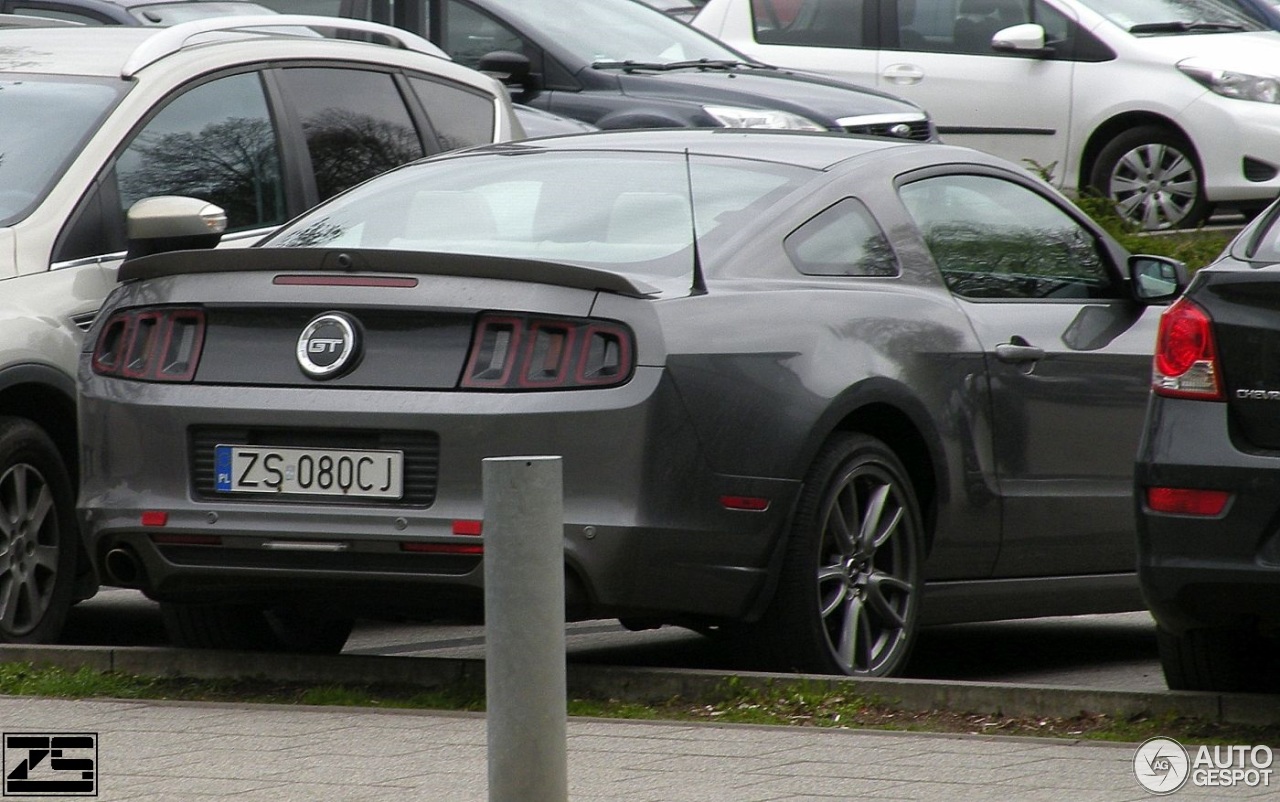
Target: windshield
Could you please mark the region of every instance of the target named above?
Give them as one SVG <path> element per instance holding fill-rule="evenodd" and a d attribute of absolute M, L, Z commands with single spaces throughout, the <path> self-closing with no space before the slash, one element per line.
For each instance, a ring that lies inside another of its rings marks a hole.
<path fill-rule="evenodd" d="M 552 2 L 529 2 L 525 0 L 496 0 L 494 5 L 502 7 L 507 13 L 526 19 L 544 40 L 556 42 L 586 63 L 612 63 L 629 61 L 645 63 L 663 63 L 701 59 L 739 61 L 748 59 L 708 36 L 656 9 L 630 0 L 556 0 Z"/>
<path fill-rule="evenodd" d="M 749 160 L 693 156 L 687 165 L 685 155 L 586 151 L 543 151 L 510 146 L 496 150 L 420 163 L 369 181 L 289 225 L 266 242 L 266 247 L 345 247 L 476 254 L 606 267 L 630 276 L 654 279 L 691 276 L 693 215 L 690 208 L 689 182 L 692 178 L 699 242 L 722 239 L 754 223 L 768 206 L 815 174 L 806 168 Z"/>
<path fill-rule="evenodd" d="M 1083 0 L 1087 5 L 1118 26 L 1137 34 L 1172 34 L 1189 32 L 1200 33 L 1219 31 L 1262 30 L 1266 29 L 1232 5 L 1218 0 Z"/>
<path fill-rule="evenodd" d="M 130 13 L 145 25 L 154 26 L 169 26 L 189 21 L 219 16 L 272 14 L 277 13 L 263 6 L 248 2 L 205 0 L 201 2 L 192 2 L 188 1 L 182 2 L 154 4 L 130 8 Z"/>
<path fill-rule="evenodd" d="M 10 74 L 0 80 L 0 226 L 11 225 L 24 218 L 43 198 L 124 91 L 126 85 L 119 80 L 57 79 L 40 76 L 15 77 Z"/>

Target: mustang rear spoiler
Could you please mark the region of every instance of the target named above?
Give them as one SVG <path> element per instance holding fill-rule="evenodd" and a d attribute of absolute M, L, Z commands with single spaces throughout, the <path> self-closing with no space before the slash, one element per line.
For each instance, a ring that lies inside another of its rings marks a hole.
<path fill-rule="evenodd" d="M 444 275 L 533 282 L 641 298 L 659 294 L 659 288 L 636 279 L 597 268 L 547 261 L 451 253 L 389 250 L 317 248 L 244 248 L 232 249 L 172 251 L 127 260 L 119 268 L 117 278 L 120 282 L 189 274 L 236 272 L 307 272 L 322 273 Z"/>

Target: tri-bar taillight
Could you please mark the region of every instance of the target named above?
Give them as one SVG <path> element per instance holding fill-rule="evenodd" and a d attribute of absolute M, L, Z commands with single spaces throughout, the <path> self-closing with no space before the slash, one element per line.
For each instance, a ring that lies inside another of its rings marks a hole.
<path fill-rule="evenodd" d="M 189 382 L 193 380 L 203 344 L 206 324 L 203 309 L 188 307 L 150 307 L 116 312 L 110 317 L 100 331 L 93 353 L 92 366 L 95 373 L 144 381 L 169 382 Z"/>
<path fill-rule="evenodd" d="M 471 389 L 522 390 L 557 390 L 618 385 L 626 382 L 634 371 L 635 359 L 634 338 L 629 328 L 620 323 L 593 319 L 536 316 L 519 314 L 485 313 L 478 317 L 461 383 L 462 387 Z"/>

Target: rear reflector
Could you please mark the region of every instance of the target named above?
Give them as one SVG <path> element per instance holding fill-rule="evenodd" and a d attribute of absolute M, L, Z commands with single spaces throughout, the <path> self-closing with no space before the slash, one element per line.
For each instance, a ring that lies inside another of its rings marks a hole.
<path fill-rule="evenodd" d="M 1146 500 L 1148 508 L 1156 512 L 1174 514 L 1213 517 L 1221 514 L 1232 497 L 1228 491 L 1159 487 L 1151 487 L 1146 489 Z"/>
<path fill-rule="evenodd" d="M 452 533 L 455 535 L 480 536 L 482 532 L 482 521 L 478 520 L 470 520 L 461 519 L 452 521 Z"/>
<path fill-rule="evenodd" d="M 741 496 L 731 496 L 728 495 L 719 497 L 721 504 L 727 509 L 750 511 L 766 511 L 770 505 L 770 501 L 766 498 Z"/>
<path fill-rule="evenodd" d="M 168 519 L 168 513 L 164 511 L 144 511 L 141 515 L 141 525 L 147 527 L 163 527 L 167 525 Z"/>

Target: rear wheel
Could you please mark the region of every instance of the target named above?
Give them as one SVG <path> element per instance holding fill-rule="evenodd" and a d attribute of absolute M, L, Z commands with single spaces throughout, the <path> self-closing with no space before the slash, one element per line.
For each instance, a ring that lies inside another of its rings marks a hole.
<path fill-rule="evenodd" d="M 355 621 L 349 618 L 324 616 L 300 608 L 268 608 L 244 605 L 161 602 L 160 607 L 163 620 L 172 643 L 178 647 L 229 650 L 335 654 L 341 651 L 351 632 Z"/>
<path fill-rule="evenodd" d="M 19 643 L 50 643 L 58 640 L 74 600 L 79 545 L 71 480 L 56 448 L 44 431 L 24 418 L 0 417 L 0 641 Z"/>
<path fill-rule="evenodd" d="M 774 649 L 784 668 L 808 672 L 871 676 L 898 675 L 905 666 L 916 635 L 920 597 L 922 523 L 911 480 L 899 459 L 882 441 L 862 434 L 839 434 L 826 445 L 811 468 L 798 507 L 775 596 L 759 627 L 764 647 Z"/>
<path fill-rule="evenodd" d="M 1215 628 L 1190 630 L 1179 636 L 1158 627 L 1157 632 L 1158 652 L 1168 687 L 1172 690 L 1239 692 L 1273 690 L 1273 684 L 1267 680 L 1267 671 L 1275 649 L 1271 641 L 1250 630 L 1239 628 Z"/>
<path fill-rule="evenodd" d="M 1123 132 L 1110 141 L 1100 152 L 1092 170 L 1090 184 L 1103 196 L 1111 200 L 1120 216 L 1146 230 L 1155 230 L 1190 227 L 1200 223 L 1209 213 L 1211 207 L 1205 197 L 1201 172 L 1191 143 L 1179 133 L 1161 126 L 1141 126 Z"/>

